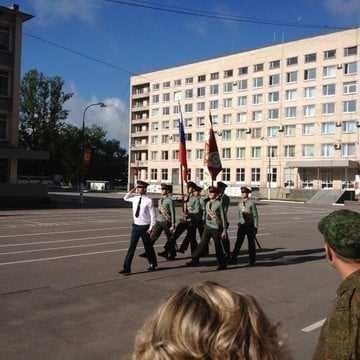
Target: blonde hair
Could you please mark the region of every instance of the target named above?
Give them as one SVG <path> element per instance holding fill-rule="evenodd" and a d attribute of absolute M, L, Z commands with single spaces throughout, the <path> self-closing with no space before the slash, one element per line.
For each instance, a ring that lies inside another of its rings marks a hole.
<path fill-rule="evenodd" d="M 197 359 L 206 360 L 274 360 L 283 359 L 281 346 L 277 334 L 277 326 L 272 325 L 256 301 L 252 296 L 236 293 L 214 282 L 204 282 L 191 286 L 187 286 L 182 288 L 161 305 L 152 318 L 147 321 L 136 337 L 135 348 L 132 358 L 134 360 L 193 360 Z"/>

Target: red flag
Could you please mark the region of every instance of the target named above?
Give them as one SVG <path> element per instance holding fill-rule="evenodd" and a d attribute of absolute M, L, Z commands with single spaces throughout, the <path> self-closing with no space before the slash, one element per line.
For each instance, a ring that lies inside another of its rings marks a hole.
<path fill-rule="evenodd" d="M 208 145 L 207 162 L 207 166 L 213 182 L 214 181 L 215 181 L 217 176 L 222 170 L 222 166 L 220 157 L 216 141 L 215 134 L 213 128 L 211 113 L 209 113 L 209 116 L 211 127 L 210 126 Z"/>
<path fill-rule="evenodd" d="M 187 156 L 186 146 L 186 142 L 184 128 L 183 119 L 181 110 L 180 108 L 180 112 L 179 133 L 179 141 L 180 139 L 179 146 L 179 157 L 181 172 L 181 174 L 183 181 L 187 182 L 188 178 Z"/>

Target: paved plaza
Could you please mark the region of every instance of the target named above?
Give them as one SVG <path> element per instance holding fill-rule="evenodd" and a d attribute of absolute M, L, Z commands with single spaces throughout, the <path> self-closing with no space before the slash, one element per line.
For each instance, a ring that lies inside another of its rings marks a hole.
<path fill-rule="evenodd" d="M 264 248 L 258 252 L 257 267 L 247 267 L 247 249 L 241 253 L 238 265 L 231 266 L 225 271 L 216 271 L 216 257 L 202 258 L 202 267 L 190 268 L 185 266 L 189 254 L 179 256 L 177 260 L 169 262 L 159 258 L 159 270 L 152 273 L 146 272 L 147 262 L 136 255 L 133 265 L 133 275 L 125 277 L 118 274 L 127 250 L 131 221 L 130 209 L 102 209 L 10 211 L 0 213 L 0 360 L 24 359 L 29 360 L 126 359 L 131 351 L 136 331 L 161 301 L 182 285 L 205 280 L 213 280 L 234 290 L 246 292 L 255 295 L 273 321 L 281 323 L 281 331 L 296 360 L 310 359 L 319 334 L 319 321 L 324 319 L 335 297 L 335 293 L 340 280 L 336 272 L 326 264 L 321 236 L 317 230 L 317 223 L 322 216 L 336 209 L 335 207 L 312 207 L 301 204 L 263 202 L 258 205 L 260 216 L 260 225 L 258 238 Z M 234 242 L 236 230 L 236 206 L 230 206 L 230 236 Z M 161 250 L 165 240 L 162 236 L 157 243 L 157 250 Z"/>

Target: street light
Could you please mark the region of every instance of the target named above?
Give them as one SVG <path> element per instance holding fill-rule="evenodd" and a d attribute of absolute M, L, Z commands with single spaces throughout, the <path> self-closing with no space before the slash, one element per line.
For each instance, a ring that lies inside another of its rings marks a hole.
<path fill-rule="evenodd" d="M 266 140 L 268 145 L 267 151 L 268 159 L 268 168 L 267 179 L 268 187 L 267 194 L 268 200 L 271 200 L 271 159 L 270 146 L 271 146 L 268 138 L 262 137 L 261 136 L 261 140 Z"/>
<path fill-rule="evenodd" d="M 84 184 L 83 185 L 84 180 L 84 176 L 85 170 L 84 161 L 85 141 L 85 116 L 88 109 L 92 107 L 98 106 L 102 108 L 104 108 L 108 106 L 106 104 L 102 102 L 97 102 L 99 103 L 93 103 L 86 106 L 83 112 L 82 127 L 81 151 L 82 155 L 81 164 L 81 171 L 80 192 L 80 202 L 81 206 L 83 204 L 83 200 Z"/>

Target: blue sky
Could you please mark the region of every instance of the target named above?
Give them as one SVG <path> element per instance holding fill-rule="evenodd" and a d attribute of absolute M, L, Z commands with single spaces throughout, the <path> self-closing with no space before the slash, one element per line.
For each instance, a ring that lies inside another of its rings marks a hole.
<path fill-rule="evenodd" d="M 237 51 L 269 44 L 281 40 L 283 33 L 285 41 L 320 33 L 321 29 L 298 28 L 229 22 L 167 13 L 108 3 L 102 0 L 18 0 L 21 10 L 32 14 L 36 17 L 25 24 L 24 31 L 101 59 L 126 69 L 132 73 L 139 73 Z M 97 122 L 107 128 L 109 137 L 119 138 L 122 144 L 127 145 L 129 74 L 93 62 L 50 46 L 24 35 L 23 48 L 23 72 L 34 67 L 48 75 L 61 75 L 66 82 L 66 88 L 76 93 L 68 106 L 71 112 L 69 121 L 79 124 L 82 108 L 91 101 L 105 100 L 114 106 L 105 110 L 94 110 L 89 115 L 89 122 Z M 259 18 L 283 22 L 293 22 L 344 26 L 360 24 L 360 0 L 300 0 L 296 1 L 236 0 L 217 1 L 213 0 L 153 0 L 158 3 Z M 1 5 L 10 6 L 12 1 L 0 0 Z"/>

